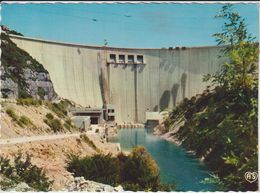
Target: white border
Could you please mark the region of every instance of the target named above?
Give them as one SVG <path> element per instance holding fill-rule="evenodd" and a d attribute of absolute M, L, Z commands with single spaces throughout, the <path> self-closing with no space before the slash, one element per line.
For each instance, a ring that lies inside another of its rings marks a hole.
<path fill-rule="evenodd" d="M 258 21 L 259 23 L 260 15 L 260 11 L 259 13 L 260 6 L 260 2 L 258 1 L 2 1 L 1 4 L 80 4 L 78 3 L 87 4 L 223 4 L 227 3 L 234 4 L 258 4 L 258 12 L 259 16 Z M 260 137 L 259 139 L 260 133 L 260 128 L 259 130 L 260 124 L 259 116 L 260 110 L 260 108 L 258 108 L 258 147 L 259 147 L 260 141 Z M 259 177 L 260 159 L 260 152 L 259 148 L 258 149 L 258 179 Z M 258 102 L 260 98 L 260 92 L 258 88 Z M 258 180 L 258 187 L 260 191 L 260 179 L 259 179 Z M 192 193 L 195 191 L 186 191 L 186 193 Z M 259 38 L 260 36 L 260 23 L 259 25 Z M 1 135 L 1 123 L 0 125 L 0 137 Z M 235 191 L 228 191 L 229 193 L 233 193 Z M 1 14 L 0 17 L 0 23 L 2 19 L 2 18 Z M 51 192 L 56 193 L 56 191 L 48 191 L 51 193 Z M 2 8 L 0 4 L 0 11 L 2 11 Z M 126 193 L 128 192 L 132 193 L 132 191 L 125 191 Z M 215 192 L 217 193 L 221 193 L 223 192 L 217 191 Z M 82 193 L 83 192 L 75 191 L 74 192 Z M 138 192 L 146 193 L 147 192 L 139 191 Z M 257 64 L 260 64 L 260 56 L 259 59 L 259 63 Z M 64 191 L 57 191 L 60 192 L 66 192 Z M 0 55 L 1 53 L 1 47 L 0 49 Z M 1 59 L 0 61 L 0 67 L 1 65 Z M 260 78 L 259 72 L 258 74 L 259 78 Z M 254 192 L 252 191 L 246 191 L 249 192 Z M 1 106 L 0 104 L 0 108 L 1 110 Z M 0 114 L 0 118 L 1 120 L 1 116 Z M 0 148 L 0 152 L 1 154 L 1 150 Z M 181 193 L 181 190 L 180 192 L 177 193 Z M 1 33 L 1 28 L 0 31 Z M 1 41 L 0 44 L 1 46 Z M 259 52 L 260 54 L 260 49 Z M 14 192 L 16 191 L 11 191 Z"/>
<path fill-rule="evenodd" d="M 80 3 L 89 4 L 195 4 L 193 3 L 200 4 L 223 4 L 227 3 L 234 4 L 242 4 L 240 3 L 249 4 L 259 4 L 259 2 L 257 1 L 2 1 L 2 3 L 9 4 L 26 4 L 30 3 L 35 4 L 47 4 L 51 3 L 52 4 L 56 3 L 65 4 L 76 4 Z"/>

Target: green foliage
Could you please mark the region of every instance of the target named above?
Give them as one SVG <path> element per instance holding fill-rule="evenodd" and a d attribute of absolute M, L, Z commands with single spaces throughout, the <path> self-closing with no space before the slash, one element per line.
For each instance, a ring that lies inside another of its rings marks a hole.
<path fill-rule="evenodd" d="M 121 162 L 120 179 L 121 177 L 122 184 L 125 189 L 125 190 L 142 191 L 160 191 L 158 190 L 165 191 L 169 191 L 169 187 L 165 186 L 160 183 L 159 174 L 159 169 L 156 163 L 149 154 L 144 147 L 136 147 L 136 148 L 132 150 L 131 154 L 128 156 L 121 155 L 120 154 L 119 159 Z"/>
<path fill-rule="evenodd" d="M 28 185 L 36 190 L 41 191 L 49 191 L 53 182 L 49 181 L 49 180 L 44 171 L 31 163 L 31 160 L 29 155 L 27 155 L 25 160 L 22 160 L 22 158 L 21 154 L 19 154 L 15 157 L 14 161 L 14 165 L 11 164 L 9 159 L 0 156 L 0 173 L 9 179 L 11 180 L 9 181 L 0 182 L 4 189 L 12 186 L 21 182 L 24 182 L 28 184 Z"/>
<path fill-rule="evenodd" d="M 28 117 L 27 117 L 23 115 L 20 117 L 17 115 L 13 109 L 8 108 L 7 110 L 6 108 L 6 112 L 12 119 L 12 120 L 20 126 L 23 127 L 28 126 L 32 128 L 35 128 L 35 126 Z"/>
<path fill-rule="evenodd" d="M 35 126 L 28 117 L 27 117 L 23 115 L 22 115 L 17 122 L 19 126 L 20 125 L 22 127 L 28 126 L 34 128 L 35 128 Z"/>
<path fill-rule="evenodd" d="M 170 187 L 167 186 L 160 183 L 159 176 L 159 169 L 156 163 L 149 154 L 143 147 L 138 147 L 133 150 L 129 156 L 127 156 L 121 153 L 116 157 L 114 157 L 110 154 L 105 155 L 101 154 L 97 154 L 91 157 L 87 156 L 82 158 L 76 155 L 69 155 L 67 162 L 67 171 L 72 172 L 77 176 L 84 176 L 85 179 L 93 180 L 99 182 L 115 186 L 119 184 L 123 186 L 125 190 L 140 191 L 170 191 Z"/>
<path fill-rule="evenodd" d="M 72 130 L 70 129 L 75 129 L 76 127 L 72 122 L 70 118 L 68 117 L 67 112 L 68 108 L 74 105 L 69 101 L 70 100 L 64 99 L 57 103 L 52 103 L 48 101 L 44 101 L 44 104 L 60 118 L 65 119 L 65 123 L 63 125 L 64 127 L 70 131 Z"/>
<path fill-rule="evenodd" d="M 214 185 L 216 187 L 218 187 L 218 191 L 224 191 L 222 192 L 227 191 L 229 190 L 225 187 L 225 186 L 223 182 L 219 179 L 219 177 L 213 174 L 211 174 L 209 178 L 206 178 L 200 183 Z"/>
<path fill-rule="evenodd" d="M 47 72 L 41 64 L 34 59 L 26 52 L 18 47 L 17 46 L 16 44 L 12 42 L 8 36 L 7 34 L 1 33 L 1 38 L 2 40 L 6 40 L 9 43 L 5 44 L 2 44 L 2 50 L 3 48 L 2 54 L 2 58 L 3 66 L 12 66 L 16 67 L 19 72 L 24 68 L 28 68 L 34 70 L 32 71 L 41 72 Z M 25 61 L 31 61 L 31 63 L 30 64 Z"/>
<path fill-rule="evenodd" d="M 185 123 L 174 136 L 183 143 L 181 144 L 186 148 L 195 152 L 197 157 L 203 158 L 208 167 L 215 173 L 218 179 L 208 179 L 208 182 L 213 181 L 221 185 L 220 190 L 224 187 L 228 190 L 233 191 L 256 191 L 258 188 L 258 182 L 250 183 L 245 180 L 244 175 L 246 171 L 258 171 L 258 124 L 257 126 L 258 118 L 258 76 L 257 72 L 258 50 L 258 44 L 254 43 L 252 38 L 247 32 L 244 21 L 237 13 L 232 11 L 232 5 L 225 5 L 220 13 L 217 17 L 225 19 L 226 21 L 223 27 L 223 32 L 214 35 L 217 39 L 218 44 L 226 46 L 222 56 L 229 58 L 229 61 L 222 65 L 220 71 L 212 75 L 205 75 L 204 80 L 212 80 L 213 84 L 220 85 L 211 91 L 207 90 L 200 96 L 189 99 L 185 99 L 170 115 L 165 124 L 168 131 L 176 124 L 181 121 Z"/>
<path fill-rule="evenodd" d="M 247 190 L 256 190 L 257 183 L 253 183 L 251 184 L 245 181 L 244 174 L 247 171 L 257 171 L 257 98 L 258 88 L 241 90 L 227 90 L 222 87 L 216 87 L 213 91 L 196 98 L 195 101 L 189 100 L 183 103 L 172 112 L 166 122 L 167 128 L 169 130 L 180 120 L 184 120 L 184 124 L 175 135 L 178 140 L 182 141 L 182 145 L 186 148 L 195 152 L 197 157 L 203 158 L 208 167 L 218 175 L 220 179 L 226 186 L 230 190 L 238 190 L 242 191 Z"/>
<path fill-rule="evenodd" d="M 45 104 L 48 108 L 57 114 L 57 116 L 61 118 L 65 118 L 67 115 L 67 109 L 71 106 L 72 106 L 71 102 L 70 101 L 65 99 L 66 100 L 62 100 L 58 103 L 53 103 L 46 101 Z"/>
<path fill-rule="evenodd" d="M 70 118 L 68 118 L 65 120 L 64 127 L 70 131 L 72 129 L 78 128 L 72 123 L 72 122 Z"/>
<path fill-rule="evenodd" d="M 31 98 L 18 98 L 17 101 L 17 105 L 34 106 L 39 106 L 43 104 L 43 101 L 41 100 L 39 100 Z"/>
<path fill-rule="evenodd" d="M 10 34 L 22 36 L 24 35 L 14 30 L 10 30 L 10 29 L 3 25 L 1 25 L 1 29 L 7 33 Z"/>
<path fill-rule="evenodd" d="M 38 97 L 39 95 L 41 99 L 44 99 L 44 96 L 47 94 L 45 90 L 43 89 L 45 88 L 39 87 L 38 88 Z"/>
<path fill-rule="evenodd" d="M 55 133 L 61 131 L 65 130 L 64 129 L 59 119 L 54 118 L 54 117 L 51 113 L 47 113 L 46 115 L 46 119 L 44 119 L 44 121 Z"/>
<path fill-rule="evenodd" d="M 99 152 L 101 152 L 101 150 L 94 144 L 92 140 L 90 140 L 86 134 L 82 134 L 81 133 L 80 138 L 85 142 L 92 148 L 96 151 Z"/>
<path fill-rule="evenodd" d="M 251 87 L 257 85 L 258 81 L 257 71 L 258 57 L 258 53 L 259 47 L 258 43 L 254 42 L 254 38 L 247 31 L 245 22 L 237 12 L 233 11 L 231 4 L 223 6 L 221 12 L 215 17 L 226 20 L 223 27 L 222 25 L 222 32 L 214 34 L 219 45 L 225 45 L 223 56 L 229 58 L 229 62 L 224 63 L 221 68 L 218 72 L 212 75 L 206 75 L 204 78 L 205 81 L 210 80 L 214 83 L 221 85 L 227 89 L 246 88 Z"/>
<path fill-rule="evenodd" d="M 51 113 L 47 113 L 46 116 L 46 118 L 51 120 L 55 118 L 54 117 Z"/>
<path fill-rule="evenodd" d="M 24 99 L 28 98 L 32 98 L 32 97 L 26 90 L 23 86 L 19 86 L 22 88 L 18 88 L 18 98 Z M 27 86 L 27 84 L 25 83 L 23 84 Z"/>
<path fill-rule="evenodd" d="M 16 114 L 14 110 L 9 108 L 7 110 L 6 108 L 6 113 L 11 117 L 13 121 L 17 122 L 19 118 Z"/>
<path fill-rule="evenodd" d="M 14 187 L 15 187 L 16 183 L 15 181 L 10 179 L 6 177 L 0 176 L 1 177 L 0 186 L 0 190 L 1 190 L 5 191 Z"/>
<path fill-rule="evenodd" d="M 227 45 L 231 47 L 227 48 L 227 50 L 231 50 L 233 46 L 245 40 L 252 41 L 256 38 L 253 37 L 249 34 L 248 33 L 246 28 L 245 19 L 241 18 L 241 17 L 238 12 L 234 11 L 233 9 L 233 5 L 231 4 L 227 4 L 222 7 L 222 10 L 214 17 L 216 18 L 225 19 L 224 24 L 222 27 L 222 32 L 220 33 L 216 33 L 212 36 L 215 36 L 217 41 L 218 45 Z"/>
<path fill-rule="evenodd" d="M 83 176 L 84 178 L 102 183 L 113 185 L 116 186 L 119 180 L 119 164 L 117 159 L 111 156 L 111 154 L 104 155 L 102 154 L 97 154 L 91 157 L 87 156 L 83 158 L 79 158 L 79 156 L 71 155 L 69 156 L 69 160 L 67 169 L 69 172 L 73 172 L 76 176 Z"/>

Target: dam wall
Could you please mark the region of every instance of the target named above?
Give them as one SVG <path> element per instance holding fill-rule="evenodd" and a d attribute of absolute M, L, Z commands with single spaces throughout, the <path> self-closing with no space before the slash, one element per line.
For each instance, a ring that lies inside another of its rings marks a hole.
<path fill-rule="evenodd" d="M 220 47 L 201 47 L 173 49 L 138 49 L 118 48 L 94 46 L 79 45 L 41 40 L 16 36 L 11 35 L 11 38 L 18 46 L 26 51 L 34 58 L 44 65 L 49 72 L 55 90 L 59 96 L 72 100 L 83 106 L 102 107 L 104 103 L 113 105 L 115 109 L 115 118 L 118 123 L 130 122 L 143 123 L 145 120 L 145 111 L 161 111 L 168 108 L 172 108 L 186 97 L 189 98 L 203 91 L 209 83 L 202 82 L 203 75 L 215 72 L 226 59 L 218 57 L 220 53 Z M 129 56 L 134 56 L 134 62 L 127 61 Z M 116 56 L 116 61 L 111 61 L 112 56 Z"/>

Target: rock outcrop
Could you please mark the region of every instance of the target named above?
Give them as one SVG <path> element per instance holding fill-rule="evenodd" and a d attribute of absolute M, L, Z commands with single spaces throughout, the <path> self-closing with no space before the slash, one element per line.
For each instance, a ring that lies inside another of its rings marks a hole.
<path fill-rule="evenodd" d="M 11 188 L 6 190 L 8 192 L 14 192 L 12 191 L 19 192 L 32 191 L 36 191 L 27 184 L 23 182 L 20 183 Z"/>
<path fill-rule="evenodd" d="M 54 90 L 53 85 L 48 72 L 40 63 L 33 58 L 26 52 L 16 46 L 16 44 L 11 41 L 8 35 L 11 31 L 6 28 L 1 27 L 3 30 L 1 34 L 2 61 L 0 71 L 1 69 L 1 92 L 3 98 L 23 98 L 32 97 L 38 99 L 51 100 L 55 98 L 56 94 Z"/>
<path fill-rule="evenodd" d="M 115 187 L 108 185 L 88 180 L 85 180 L 84 177 L 76 177 L 74 178 L 70 178 L 72 179 L 68 181 L 67 186 L 63 191 L 81 191 L 98 192 L 120 192 L 124 191 L 124 190 L 121 185 Z"/>

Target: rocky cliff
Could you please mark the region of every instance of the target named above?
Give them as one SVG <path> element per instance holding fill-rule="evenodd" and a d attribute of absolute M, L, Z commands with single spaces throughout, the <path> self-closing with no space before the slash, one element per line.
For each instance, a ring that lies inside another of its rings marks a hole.
<path fill-rule="evenodd" d="M 40 63 L 33 58 L 26 52 L 16 46 L 16 44 L 11 41 L 8 35 L 11 34 L 22 35 L 18 33 L 7 28 L 2 25 L 1 42 L 2 55 L 1 58 L 1 92 L 3 98 L 26 98 L 31 97 L 39 99 L 50 100 L 54 99 L 56 96 L 53 85 L 48 72 Z"/>

